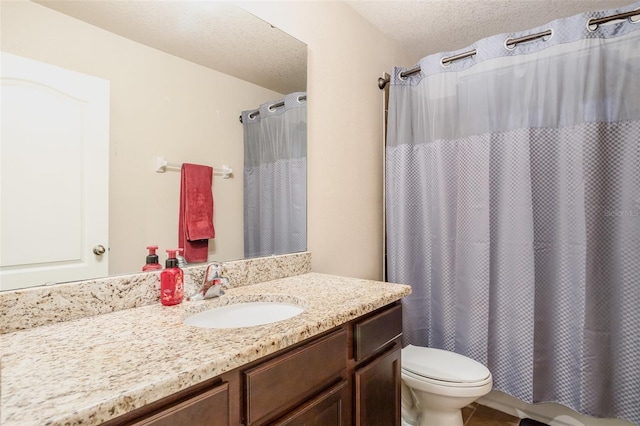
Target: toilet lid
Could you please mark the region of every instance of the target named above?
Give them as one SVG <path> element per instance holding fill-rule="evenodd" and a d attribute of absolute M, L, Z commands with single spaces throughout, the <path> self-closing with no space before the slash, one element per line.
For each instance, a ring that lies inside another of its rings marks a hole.
<path fill-rule="evenodd" d="M 418 375 L 432 379 L 450 382 L 473 383 L 485 380 L 490 376 L 490 372 L 485 366 L 478 362 L 465 356 L 453 352 L 432 348 L 420 347 L 409 345 L 402 350 L 402 368 Z"/>

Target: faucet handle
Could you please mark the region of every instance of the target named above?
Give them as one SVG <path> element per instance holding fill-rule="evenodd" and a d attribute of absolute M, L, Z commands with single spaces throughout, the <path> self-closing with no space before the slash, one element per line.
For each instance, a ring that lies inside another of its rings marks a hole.
<path fill-rule="evenodd" d="M 220 278 L 215 278 L 210 282 L 206 282 L 203 286 L 202 291 L 198 293 L 200 294 L 204 293 L 203 298 L 207 299 L 224 295 L 224 291 L 222 289 L 222 284 L 229 284 L 229 279 L 225 277 L 218 277 Z"/>
<path fill-rule="evenodd" d="M 198 291 L 187 298 L 188 301 L 197 300 L 202 300 L 221 296 L 225 293 L 222 289 L 222 284 L 229 284 L 229 279 L 225 277 L 221 277 L 220 275 L 222 271 L 222 264 L 217 262 L 212 262 L 207 267 L 205 274 L 203 283 L 201 287 Z"/>
<path fill-rule="evenodd" d="M 216 278 L 220 278 L 223 268 L 223 264 L 218 262 L 212 262 L 208 264 L 206 269 L 204 281 L 206 282 L 212 280 Z"/>

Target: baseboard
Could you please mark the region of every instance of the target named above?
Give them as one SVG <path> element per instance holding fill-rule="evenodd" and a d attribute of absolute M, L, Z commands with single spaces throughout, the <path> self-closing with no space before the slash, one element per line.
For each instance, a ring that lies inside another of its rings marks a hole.
<path fill-rule="evenodd" d="M 553 426 L 635 426 L 631 423 L 617 419 L 604 419 L 591 417 L 582 415 L 568 408 L 558 404 L 549 403 L 537 404 L 527 404 L 499 391 L 492 391 L 487 395 L 479 399 L 478 403 L 519 418 L 529 418 Z"/>

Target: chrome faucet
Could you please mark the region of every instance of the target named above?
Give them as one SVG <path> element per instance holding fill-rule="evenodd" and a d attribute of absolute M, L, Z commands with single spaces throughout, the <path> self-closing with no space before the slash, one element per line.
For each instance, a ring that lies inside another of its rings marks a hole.
<path fill-rule="evenodd" d="M 207 265 L 203 283 L 201 287 L 198 291 L 187 298 L 187 300 L 193 301 L 194 300 L 202 300 L 222 296 L 224 292 L 221 285 L 229 283 L 229 278 L 221 276 L 223 265 L 217 262 L 213 262 Z"/>

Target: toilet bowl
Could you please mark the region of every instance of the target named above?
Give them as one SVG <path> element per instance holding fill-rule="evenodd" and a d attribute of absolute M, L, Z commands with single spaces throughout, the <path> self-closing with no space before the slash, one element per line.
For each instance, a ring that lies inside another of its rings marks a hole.
<path fill-rule="evenodd" d="M 492 388 L 492 376 L 488 369 L 480 363 L 467 357 L 453 352 L 432 348 L 419 347 L 410 345 L 402 349 L 402 409 L 403 425 L 422 426 L 463 426 L 461 409 L 482 396 L 486 395 Z"/>

